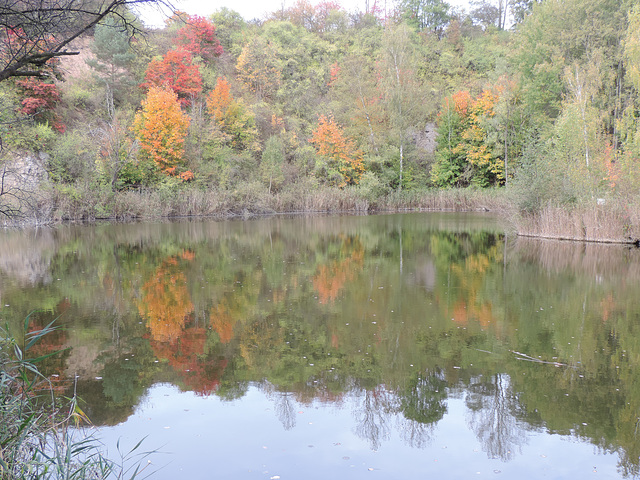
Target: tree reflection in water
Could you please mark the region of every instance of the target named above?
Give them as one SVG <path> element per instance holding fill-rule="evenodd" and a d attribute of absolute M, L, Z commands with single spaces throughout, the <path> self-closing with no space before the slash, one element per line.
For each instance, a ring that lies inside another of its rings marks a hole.
<path fill-rule="evenodd" d="M 488 377 L 482 376 L 472 379 L 467 391 L 465 404 L 468 408 L 468 423 L 482 445 L 489 458 L 498 458 L 504 461 L 512 460 L 516 449 L 520 452 L 522 447 L 526 442 L 526 430 L 519 425 L 515 415 L 519 407 L 517 395 L 512 391 L 510 377 L 505 374 L 498 374 Z"/>
<path fill-rule="evenodd" d="M 370 390 L 364 390 L 360 398 L 360 402 L 356 403 L 357 407 L 354 412 L 354 416 L 356 423 L 354 430 L 357 436 L 368 441 L 372 450 L 378 450 L 383 441 L 388 440 L 390 435 L 389 414 L 392 411 L 394 396 L 382 386 L 378 386 Z"/>
<path fill-rule="evenodd" d="M 290 430 L 296 426 L 296 407 L 292 393 L 286 392 L 277 392 L 274 396 L 274 404 L 276 416 L 283 426 L 284 430 Z"/>
<path fill-rule="evenodd" d="M 401 435 L 409 445 L 421 448 L 427 444 L 432 433 L 435 424 L 443 418 L 447 411 L 446 399 L 447 395 L 447 383 L 443 371 L 437 369 L 431 373 L 416 373 L 410 380 L 405 391 L 398 392 L 399 410 L 405 421 L 401 423 Z"/>

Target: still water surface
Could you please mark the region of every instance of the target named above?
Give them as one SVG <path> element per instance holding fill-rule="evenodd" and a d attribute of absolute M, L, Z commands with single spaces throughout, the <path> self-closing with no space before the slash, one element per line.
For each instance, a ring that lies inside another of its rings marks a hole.
<path fill-rule="evenodd" d="M 33 329 L 58 316 L 65 329 L 47 337 L 34 354 L 71 347 L 44 367 L 62 392 L 70 393 L 74 376 L 86 410 L 112 456 L 117 442 L 126 450 L 145 436 L 144 448 L 157 449 L 147 470 L 157 479 L 206 479 L 621 478 L 638 477 L 640 461 L 640 250 L 614 245 L 590 245 L 509 238 L 495 217 L 465 214 L 409 214 L 401 215 L 283 218 L 242 221 L 109 225 L 0 233 L 0 320 L 17 330 L 28 313 L 35 309 Z"/>

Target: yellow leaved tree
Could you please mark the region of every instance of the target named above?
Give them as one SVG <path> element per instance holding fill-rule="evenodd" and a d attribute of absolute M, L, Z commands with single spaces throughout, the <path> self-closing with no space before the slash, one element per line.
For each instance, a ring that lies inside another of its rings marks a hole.
<path fill-rule="evenodd" d="M 192 178 L 191 172 L 184 172 L 178 173 L 178 169 L 184 166 L 184 143 L 190 123 L 190 117 L 181 110 L 177 94 L 168 88 L 151 86 L 146 98 L 142 103 L 142 109 L 135 115 L 134 128 L 136 138 L 140 144 L 141 154 L 145 159 L 153 160 L 162 171 L 170 175 L 179 175 L 185 180 Z"/>

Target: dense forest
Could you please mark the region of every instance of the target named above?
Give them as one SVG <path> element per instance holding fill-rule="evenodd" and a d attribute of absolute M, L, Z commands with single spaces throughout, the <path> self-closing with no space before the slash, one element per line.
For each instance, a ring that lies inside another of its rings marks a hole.
<path fill-rule="evenodd" d="M 262 19 L 248 21 L 225 7 L 206 18 L 175 12 L 161 29 L 146 29 L 129 9 L 105 18 L 73 43 L 81 55 L 52 58 L 38 77 L 16 76 L 0 81 L 3 190 L 0 194 L 1 212 L 17 215 L 27 204 L 37 218 L 85 218 L 307 210 L 367 210 L 395 207 L 454 207 L 472 195 L 482 206 L 491 201 L 524 214 L 581 208 L 605 210 L 590 213 L 618 219 L 607 235 L 640 238 L 638 212 L 639 172 L 640 6 L 626 0 L 474 1 L 466 11 L 439 0 L 400 0 L 385 11 L 369 1 L 364 12 L 349 13 L 332 0 L 314 4 L 301 0 Z M 9 172 L 22 168 L 47 171 L 36 196 L 31 188 L 11 182 Z M 5 28 L 3 56 L 19 38 L 19 31 Z M 577 228 L 586 232 L 589 223 L 582 219 Z"/>

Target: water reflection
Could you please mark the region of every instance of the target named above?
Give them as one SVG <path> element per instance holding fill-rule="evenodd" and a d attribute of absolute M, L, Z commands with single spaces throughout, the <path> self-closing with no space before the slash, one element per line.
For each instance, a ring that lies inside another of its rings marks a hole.
<path fill-rule="evenodd" d="M 518 424 L 518 411 L 520 407 L 516 393 L 511 388 L 511 378 L 504 374 L 494 374 L 490 378 L 480 377 L 474 379 L 470 382 L 465 401 L 469 411 L 469 425 L 485 448 L 486 453 L 491 457 L 507 461 L 514 457 L 516 450 L 521 451 L 522 445 L 526 438 L 525 428 Z"/>
<path fill-rule="evenodd" d="M 40 325 L 61 313 L 66 330 L 39 346 L 39 354 L 70 346 L 63 355 L 49 359 L 46 368 L 61 379 L 80 377 L 76 388 L 87 403 L 86 411 L 97 425 L 115 425 L 128 419 L 152 386 L 161 382 L 205 398 L 213 396 L 229 403 L 243 402 L 251 388 L 258 388 L 272 401 L 272 414 L 285 433 L 300 430 L 300 405 L 351 406 L 348 429 L 371 449 L 380 452 L 398 436 L 410 448 L 430 448 L 457 401 L 464 407 L 464 420 L 488 458 L 511 463 L 526 449 L 530 432 L 565 435 L 594 445 L 603 452 L 617 452 L 622 475 L 638 475 L 640 391 L 637 375 L 640 358 L 640 256 L 637 250 L 612 245 L 602 246 L 506 238 L 494 219 L 470 215 L 411 214 L 402 216 L 285 218 L 252 221 L 71 227 L 33 232 L 4 232 L 0 238 L 0 294 L 2 319 L 17 331 L 29 311 L 39 309 L 33 320 Z"/>

